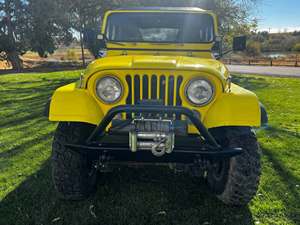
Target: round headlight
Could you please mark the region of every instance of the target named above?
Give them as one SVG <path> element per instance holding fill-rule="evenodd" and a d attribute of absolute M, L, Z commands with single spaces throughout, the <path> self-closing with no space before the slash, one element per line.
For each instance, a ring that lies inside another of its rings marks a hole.
<path fill-rule="evenodd" d="M 118 101 L 121 98 L 122 94 L 122 86 L 119 80 L 116 78 L 108 76 L 109 77 L 104 77 L 97 81 L 96 92 L 98 96 L 103 102 L 108 103 L 114 103 Z"/>
<path fill-rule="evenodd" d="M 214 89 L 212 85 L 209 81 L 199 78 L 197 78 L 192 80 L 187 84 L 185 92 L 188 99 L 191 103 L 197 105 L 197 106 L 201 106 L 207 104 L 212 100 L 214 93 Z"/>

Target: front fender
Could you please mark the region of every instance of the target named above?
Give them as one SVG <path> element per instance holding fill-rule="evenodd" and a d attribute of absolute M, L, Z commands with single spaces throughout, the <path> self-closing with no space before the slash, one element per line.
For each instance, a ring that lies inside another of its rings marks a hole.
<path fill-rule="evenodd" d="M 204 118 L 204 123 L 207 128 L 211 128 L 225 126 L 240 126 L 261 127 L 261 110 L 259 100 L 255 94 L 237 85 L 233 84 L 232 83 L 231 92 L 221 94 L 220 96 L 209 109 Z"/>
<path fill-rule="evenodd" d="M 75 83 L 72 83 L 65 86 L 58 88 L 54 93 L 51 99 L 49 113 L 49 121 L 59 121 L 80 122 L 84 122 L 92 124 L 98 125 L 103 118 L 103 113 L 101 109 L 93 97 L 89 94 L 87 90 L 83 89 L 77 89 Z"/>

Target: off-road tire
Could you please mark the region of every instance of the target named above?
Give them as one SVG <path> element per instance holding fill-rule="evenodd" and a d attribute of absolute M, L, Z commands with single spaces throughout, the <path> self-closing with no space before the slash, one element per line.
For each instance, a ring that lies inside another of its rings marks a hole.
<path fill-rule="evenodd" d="M 255 133 L 250 128 L 240 127 L 233 127 L 223 131 L 223 136 L 222 145 L 229 147 L 240 147 L 244 149 L 244 153 L 229 160 L 222 160 L 221 173 L 217 180 L 214 174 L 213 167 L 208 173 L 207 180 L 210 187 L 215 193 L 220 200 L 229 205 L 245 205 L 249 203 L 256 194 L 259 184 L 261 169 L 259 147 Z"/>
<path fill-rule="evenodd" d="M 74 123 L 60 122 L 56 130 L 52 146 L 52 177 L 55 188 L 59 194 L 60 197 L 67 200 L 80 200 L 85 198 L 95 191 L 97 177 L 97 173 L 93 168 L 92 160 L 89 159 L 89 155 L 76 152 L 64 146 L 63 143 L 82 144 L 86 139 L 93 129 L 94 127 L 88 124 L 82 123 Z"/>

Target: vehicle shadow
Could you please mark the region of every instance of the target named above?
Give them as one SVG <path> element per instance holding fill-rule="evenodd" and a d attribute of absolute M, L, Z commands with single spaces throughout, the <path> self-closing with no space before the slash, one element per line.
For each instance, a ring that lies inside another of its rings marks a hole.
<path fill-rule="evenodd" d="M 194 179 L 184 174 L 175 174 L 166 168 L 150 167 L 139 169 L 135 168 L 127 168 L 116 169 L 113 173 L 108 173 L 99 177 L 97 192 L 92 196 L 86 200 L 76 202 L 60 200 L 54 190 L 50 175 L 51 171 L 49 161 L 47 161 L 38 172 L 29 177 L 13 191 L 8 194 L 1 202 L 0 211 L 0 215 L 6 215 L 0 217 L 0 224 L 108 224 L 212 224 L 240 224 L 247 225 L 254 224 L 252 216 L 248 207 L 233 207 L 227 206 L 222 203 L 208 191 L 203 181 Z"/>

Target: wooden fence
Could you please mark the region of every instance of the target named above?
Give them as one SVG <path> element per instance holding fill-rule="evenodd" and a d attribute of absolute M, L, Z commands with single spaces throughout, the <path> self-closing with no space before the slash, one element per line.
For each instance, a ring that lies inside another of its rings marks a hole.
<path fill-rule="evenodd" d="M 225 64 L 234 65 L 252 65 L 271 66 L 285 66 L 296 67 L 300 67 L 300 58 L 290 59 L 277 59 L 259 58 L 252 58 L 239 60 L 235 59 L 230 59 L 223 59 L 222 60 Z"/>

